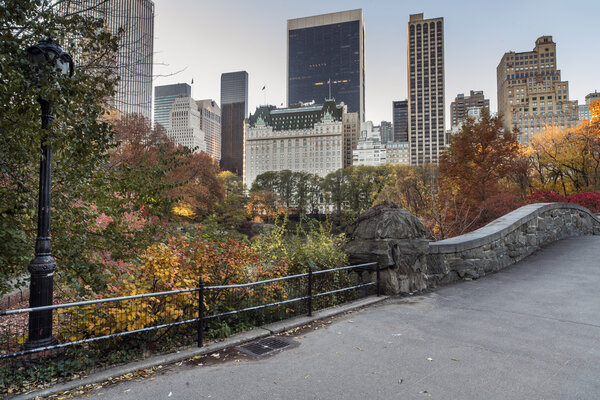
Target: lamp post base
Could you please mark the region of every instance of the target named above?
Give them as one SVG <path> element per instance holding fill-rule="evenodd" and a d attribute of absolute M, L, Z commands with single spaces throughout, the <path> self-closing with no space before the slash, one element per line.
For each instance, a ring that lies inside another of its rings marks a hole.
<path fill-rule="evenodd" d="M 27 340 L 23 345 L 22 349 L 25 350 L 30 350 L 52 346 L 58 344 L 58 340 L 52 336 L 43 339 L 33 340 Z"/>

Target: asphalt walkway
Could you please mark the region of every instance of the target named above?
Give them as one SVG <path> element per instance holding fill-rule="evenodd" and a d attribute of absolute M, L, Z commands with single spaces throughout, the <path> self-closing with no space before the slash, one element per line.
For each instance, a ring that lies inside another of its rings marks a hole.
<path fill-rule="evenodd" d="M 600 399 L 600 237 L 587 236 L 557 242 L 504 271 L 478 280 L 453 284 L 424 295 L 393 299 L 337 318 L 329 324 L 295 336 L 299 345 L 268 358 L 257 360 L 231 353 L 227 359 L 223 353 L 212 363 L 192 362 L 173 367 L 145 379 L 129 381 L 88 393 L 84 397 L 108 399 L 402 399 Z"/>

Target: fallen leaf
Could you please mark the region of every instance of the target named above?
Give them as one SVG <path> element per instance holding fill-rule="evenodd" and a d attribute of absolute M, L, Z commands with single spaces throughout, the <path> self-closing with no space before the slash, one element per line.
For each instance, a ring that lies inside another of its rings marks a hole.
<path fill-rule="evenodd" d="M 168 397 L 171 397 L 172 396 L 172 392 L 169 392 Z"/>
<path fill-rule="evenodd" d="M 433 359 L 432 358 L 428 358 L 425 360 L 429 361 L 433 361 Z"/>
<path fill-rule="evenodd" d="M 403 378 L 402 378 L 398 380 L 398 383 L 401 384 L 403 383 Z"/>
<path fill-rule="evenodd" d="M 308 379 L 310 376 L 310 374 L 309 374 L 305 376 L 305 379 Z"/>
<path fill-rule="evenodd" d="M 452 361 L 457 361 L 458 363 L 459 360 L 455 358 L 451 358 Z"/>
<path fill-rule="evenodd" d="M 364 349 L 359 347 L 357 347 L 355 348 L 361 351 L 364 351 Z"/>
<path fill-rule="evenodd" d="M 220 358 L 220 354 L 218 353 L 213 353 L 211 356 L 218 359 Z"/>

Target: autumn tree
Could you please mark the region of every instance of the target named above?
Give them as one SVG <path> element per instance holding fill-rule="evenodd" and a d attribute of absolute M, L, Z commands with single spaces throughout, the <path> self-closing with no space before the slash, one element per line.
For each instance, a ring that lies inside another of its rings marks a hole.
<path fill-rule="evenodd" d="M 531 137 L 523 152 L 528 158 L 532 166 L 535 189 L 552 190 L 561 192 L 566 196 L 574 193 L 586 191 L 596 191 L 600 189 L 600 118 L 600 101 L 596 101 L 590 106 L 592 113 L 592 121 L 584 121 L 575 128 L 548 127 L 543 131 Z"/>
<path fill-rule="evenodd" d="M 107 61 L 116 55 L 118 38 L 105 30 L 101 21 L 75 15 L 61 16 L 54 13 L 53 2 L 30 0 L 2 1 L 0 8 L 0 193 L 3 200 L 0 209 L 0 293 L 10 290 L 9 284 L 16 283 L 27 274 L 27 265 L 33 254 L 38 183 L 39 163 L 41 155 L 40 146 L 46 135 L 40 126 L 40 109 L 36 97 L 41 96 L 50 102 L 55 119 L 51 139 L 53 149 L 52 226 L 53 252 L 58 263 L 60 277 L 71 276 L 96 271 L 96 264 L 89 261 L 90 247 L 99 244 L 98 240 L 89 230 L 88 222 L 98 216 L 94 210 L 80 205 L 84 195 L 89 199 L 105 197 L 107 183 L 102 169 L 107 157 L 107 151 L 112 145 L 111 127 L 105 118 L 109 111 L 105 103 L 114 93 L 117 78 L 106 67 Z M 71 79 L 52 70 L 45 71 L 44 79 L 35 79 L 41 75 L 30 69 L 25 49 L 48 37 L 54 38 L 65 50 L 74 56 L 77 67 Z M 67 42 L 66 35 L 73 33 L 86 40 Z"/>
<path fill-rule="evenodd" d="M 490 197 L 500 193 L 503 189 L 502 184 L 505 183 L 515 166 L 515 162 L 519 157 L 519 144 L 515 134 L 505 129 L 499 117 L 490 117 L 488 110 L 483 110 L 481 118 L 476 120 L 471 118 L 467 119 L 458 133 L 451 136 L 449 145 L 442 154 L 439 167 L 442 190 L 448 190 L 459 198 L 469 203 L 473 208 L 477 208 L 480 204 Z"/>

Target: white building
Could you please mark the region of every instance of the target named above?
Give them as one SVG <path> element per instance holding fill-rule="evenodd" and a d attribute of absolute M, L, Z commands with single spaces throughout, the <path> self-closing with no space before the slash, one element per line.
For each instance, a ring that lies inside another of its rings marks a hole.
<path fill-rule="evenodd" d="M 205 133 L 200 129 L 201 118 L 201 114 L 195 101 L 190 97 L 180 97 L 175 100 L 171 109 L 170 114 L 169 128 L 167 132 L 169 138 L 179 145 L 192 149 L 196 152 L 206 151 Z"/>
<path fill-rule="evenodd" d="M 260 107 L 245 122 L 244 131 L 243 182 L 249 189 L 257 176 L 265 172 L 286 170 L 307 172 L 317 174 L 322 177 L 343 167 L 343 116 L 346 111 L 346 106 L 342 103 L 338 105 L 332 100 L 328 100 L 322 105 L 301 106 L 279 109 L 269 106 Z"/>
<path fill-rule="evenodd" d="M 200 123 L 200 129 L 205 133 L 206 148 L 206 152 L 214 159 L 218 161 L 221 159 L 221 110 L 215 101 L 210 99 L 196 101 L 201 118 Z"/>
<path fill-rule="evenodd" d="M 386 145 L 386 162 L 389 164 L 410 164 L 410 152 L 409 141 L 403 142 L 388 142 Z"/>
<path fill-rule="evenodd" d="M 353 165 L 361 165 L 378 166 L 386 163 L 386 147 L 384 143 L 382 145 L 379 127 L 374 127 L 372 121 L 361 123 L 361 136 L 358 142 L 357 147 L 353 152 Z"/>

